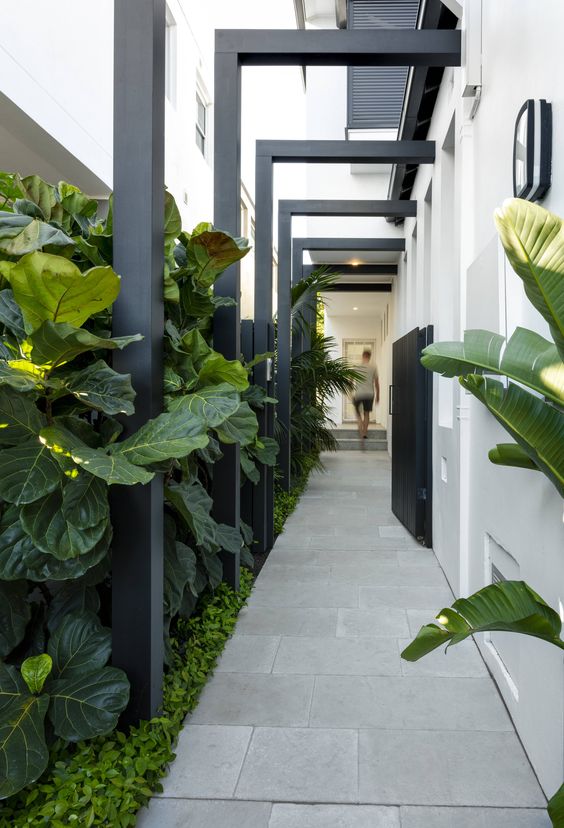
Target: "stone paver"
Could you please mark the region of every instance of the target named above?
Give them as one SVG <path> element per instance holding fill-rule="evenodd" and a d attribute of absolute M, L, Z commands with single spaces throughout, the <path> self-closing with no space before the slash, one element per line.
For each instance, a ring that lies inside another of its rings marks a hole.
<path fill-rule="evenodd" d="M 422 548 L 401 525 L 390 509 L 390 460 L 384 452 L 341 452 L 326 458 L 327 474 L 314 476 L 258 578 L 247 607 L 241 613 L 236 629 L 179 741 L 176 761 L 160 795 L 141 814 L 138 826 L 150 828 L 350 828 L 549 828 L 545 799 L 476 646 L 471 639 L 445 653 L 440 649 L 414 665 L 399 658 L 412 636 L 454 597 L 432 551 Z"/>

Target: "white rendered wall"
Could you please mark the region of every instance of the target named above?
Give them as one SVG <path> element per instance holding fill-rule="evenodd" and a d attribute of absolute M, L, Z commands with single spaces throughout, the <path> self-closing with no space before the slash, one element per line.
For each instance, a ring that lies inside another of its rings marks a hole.
<path fill-rule="evenodd" d="M 512 148 L 514 124 L 520 106 L 528 98 L 546 98 L 553 103 L 554 133 L 553 185 L 543 205 L 564 216 L 564 159 L 558 149 L 564 141 L 564 97 L 559 79 L 563 70 L 559 33 L 564 25 L 564 8 L 558 0 L 545 0 L 542 17 L 534 0 L 483 2 L 483 98 L 473 121 L 469 117 L 471 102 L 460 98 L 460 70 L 446 70 L 428 138 L 437 140 L 437 159 L 432 176 L 432 233 L 430 306 L 408 305 L 407 299 L 417 293 L 414 271 L 421 277 L 421 257 L 410 265 L 410 250 L 395 287 L 398 337 L 415 325 L 436 324 L 436 338 L 459 338 L 465 327 L 485 327 L 509 335 L 519 324 L 548 336 L 547 325 L 526 300 L 521 283 L 500 254 L 492 217 L 495 207 L 512 195 Z M 435 386 L 434 461 L 434 522 L 435 550 L 457 595 L 472 593 L 491 581 L 491 558 L 507 577 L 524 579 L 561 613 L 564 603 L 564 538 L 562 502 L 554 488 L 541 474 L 492 466 L 486 452 L 499 441 L 509 441 L 508 435 L 476 400 L 463 392 L 455 382 L 440 380 Z M 564 670 L 561 652 L 533 638 L 495 636 L 493 644 L 479 643 L 497 681 L 546 794 L 552 795 L 563 779 Z M 413 194 L 419 201 L 418 224 L 425 219 L 423 202 L 431 177 L 430 171 L 420 169 Z M 454 190 L 448 182 L 452 160 L 441 150 L 454 116 Z M 414 219 L 405 223 L 407 239 L 413 233 Z M 442 457 L 446 459 L 447 483 L 441 479 Z"/>

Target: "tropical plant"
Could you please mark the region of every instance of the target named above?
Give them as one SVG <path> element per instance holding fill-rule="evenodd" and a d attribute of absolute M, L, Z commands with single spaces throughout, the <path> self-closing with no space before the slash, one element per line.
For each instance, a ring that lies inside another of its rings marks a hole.
<path fill-rule="evenodd" d="M 338 445 L 332 431 L 333 423 L 330 418 L 330 403 L 335 394 L 351 392 L 360 374 L 342 358 L 333 358 L 332 353 L 335 347 L 335 340 L 322 333 L 322 301 L 319 296 L 322 291 L 330 289 L 338 279 L 338 274 L 328 272 L 326 268 L 320 268 L 292 287 L 292 322 L 295 336 L 305 333 L 306 349 L 292 356 L 291 367 L 291 443 L 292 475 L 297 479 L 302 478 L 305 470 L 310 471 L 310 457 L 318 457 L 322 451 L 335 451 Z"/>
<path fill-rule="evenodd" d="M 463 343 L 454 342 L 438 343 L 425 349 L 422 358 L 424 367 L 450 377 L 458 376 L 462 386 L 481 401 L 514 439 L 514 443 L 497 445 L 489 454 L 490 460 L 498 464 L 542 471 L 564 496 L 564 230 L 563 220 L 533 203 L 516 199 L 506 202 L 494 217 L 510 264 L 523 282 L 526 295 L 549 324 L 554 343 L 530 330 L 517 328 L 508 341 L 500 335 L 486 331 L 466 331 Z M 535 636 L 564 650 L 561 620 L 558 614 L 524 582 L 506 581 L 488 585 L 468 598 L 455 601 L 451 608 L 442 609 L 435 619 L 440 623 L 423 626 L 416 638 L 401 654 L 406 660 L 415 661 L 443 644 L 451 646 L 478 632 L 503 631 Z M 549 802 L 548 811 L 554 826 L 564 827 L 564 784 Z M 504 381 L 491 379 L 490 374 L 505 377 Z"/>
<path fill-rule="evenodd" d="M 64 618 L 74 612 L 100 613 L 109 619 L 111 525 L 108 486 L 146 484 L 157 473 L 165 475 L 166 511 L 164 614 L 168 648 L 168 626 L 173 617 L 189 616 L 206 585 L 217 586 L 223 576 L 219 550 L 236 551 L 253 540 L 247 527 L 241 532 L 212 519 L 210 490 L 215 460 L 221 456 L 221 444 L 238 442 L 259 453 L 271 447 L 257 439 L 257 422 L 244 393 L 251 395 L 247 368 L 238 360 L 229 361 L 210 347 L 213 311 L 227 300 L 213 296 L 212 284 L 228 265 L 247 254 L 247 242 L 200 224 L 192 234 L 182 233 L 177 205 L 167 192 L 165 203 L 165 274 L 166 324 L 165 411 L 122 441 L 120 418 L 132 413 L 135 395 L 129 375 L 120 375 L 111 368 L 111 351 L 133 344 L 140 336 L 111 338 L 111 306 L 119 294 L 120 278 L 112 269 L 112 203 L 105 219 L 98 215 L 98 204 L 67 183 L 52 186 L 38 177 L 1 174 L 0 185 L 0 445 L 0 657 L 6 661 L 5 681 L 15 681 L 23 692 L 19 668 L 31 657 L 47 654 Z M 24 763 L 16 750 L 17 730 L 4 743 L 9 793 L 31 780 L 41 764 L 30 741 Z M 11 729 L 14 707 L 0 702 L 0 727 Z M 0 683 L 0 699 L 9 702 L 14 693 Z M 99 696 L 110 712 L 115 704 L 107 694 Z M 42 710 L 46 703 L 33 701 L 28 710 Z"/>
<path fill-rule="evenodd" d="M 55 736 L 65 741 L 75 742 L 109 733 L 115 728 L 119 715 L 129 699 L 129 684 L 123 671 L 106 665 L 111 650 L 111 631 L 101 626 L 97 616 L 90 612 L 76 612 L 66 615 L 50 638 L 46 653 L 26 658 L 19 669 L 0 662 L 0 798 L 8 797 L 39 777 L 45 771 L 49 756 L 45 722 L 46 716 Z"/>

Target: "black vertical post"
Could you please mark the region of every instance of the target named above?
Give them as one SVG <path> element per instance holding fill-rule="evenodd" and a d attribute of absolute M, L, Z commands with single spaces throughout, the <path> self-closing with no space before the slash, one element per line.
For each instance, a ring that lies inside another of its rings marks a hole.
<path fill-rule="evenodd" d="M 278 222 L 278 306 L 277 318 L 278 324 L 277 334 L 278 338 L 277 355 L 278 359 L 277 378 L 277 396 L 278 400 L 277 413 L 281 428 L 279 463 L 281 474 L 281 485 L 287 492 L 290 488 L 291 478 L 291 349 L 291 232 L 292 213 L 279 207 Z"/>
<path fill-rule="evenodd" d="M 241 87 L 241 71 L 237 53 L 216 51 L 215 57 L 214 180 L 214 225 L 236 236 L 240 235 L 241 210 L 240 199 Z M 217 309 L 214 315 L 214 348 L 228 359 L 238 359 L 241 352 L 240 325 L 240 268 L 238 263 L 229 267 L 216 282 L 214 290 L 216 295 L 233 298 L 237 305 Z M 240 526 L 240 459 L 239 444 L 222 446 L 223 458 L 216 463 L 214 469 L 213 496 L 214 501 L 213 512 L 216 521 L 236 527 Z M 224 572 L 224 580 L 235 589 L 239 589 L 240 569 L 240 554 L 221 553 Z"/>
<path fill-rule="evenodd" d="M 269 327 L 272 323 L 273 289 L 273 268 L 272 264 L 273 252 L 272 238 L 273 234 L 273 165 L 271 156 L 256 154 L 255 197 L 256 230 L 255 237 L 255 293 L 254 297 L 255 345 L 255 353 L 262 353 L 271 350 L 269 342 Z M 273 539 L 268 527 L 269 504 L 272 500 L 273 474 L 271 469 L 264 465 L 259 465 L 260 479 L 254 489 L 253 524 L 256 552 L 263 552 L 272 546 Z M 272 406 L 268 405 L 257 414 L 259 423 L 259 435 L 273 437 L 274 427 L 274 416 Z M 272 381 L 268 380 L 268 364 L 264 362 L 256 366 L 254 374 L 255 382 L 272 395 Z"/>
<path fill-rule="evenodd" d="M 246 362 L 250 362 L 253 358 L 255 354 L 254 341 L 254 325 L 253 320 L 249 319 L 241 320 L 241 352 Z M 253 504 L 254 486 L 251 481 L 245 480 L 241 487 L 241 519 L 249 526 L 253 526 Z"/>
<path fill-rule="evenodd" d="M 133 431 L 162 411 L 163 272 L 164 264 L 164 118 L 165 78 L 165 0 L 116 0 L 114 38 L 114 145 L 113 264 L 121 279 L 121 293 L 113 309 L 113 335 L 142 333 L 144 340 L 114 354 L 113 363 L 117 371 L 130 374 L 137 393 L 135 414 L 125 421 L 126 433 Z M 132 695 L 126 718 L 130 721 L 153 718 L 161 704 L 163 665 L 163 496 L 161 476 L 157 475 L 148 486 L 117 487 L 112 493 L 113 551 L 112 606 L 113 663 L 125 670 L 131 683 Z"/>

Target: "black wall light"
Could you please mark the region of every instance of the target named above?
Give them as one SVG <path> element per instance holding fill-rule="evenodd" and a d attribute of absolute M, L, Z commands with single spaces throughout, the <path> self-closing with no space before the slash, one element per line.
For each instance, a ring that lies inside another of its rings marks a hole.
<path fill-rule="evenodd" d="M 515 197 L 536 201 L 542 198 L 550 187 L 551 183 L 552 143 L 552 105 L 543 99 L 537 100 L 529 99 L 522 106 L 516 119 L 513 153 L 513 191 Z"/>

